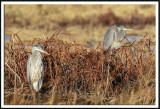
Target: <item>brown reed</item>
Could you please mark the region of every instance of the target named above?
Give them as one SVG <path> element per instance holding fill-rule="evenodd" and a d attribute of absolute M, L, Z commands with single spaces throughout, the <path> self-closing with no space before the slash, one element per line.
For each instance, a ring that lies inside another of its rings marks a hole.
<path fill-rule="evenodd" d="M 41 104 L 60 104 L 63 102 L 62 104 L 109 104 L 117 99 L 120 100 L 119 97 L 124 90 L 129 90 L 128 95 L 131 91 L 132 88 L 137 91 L 152 87 L 152 90 L 155 90 L 155 56 L 153 52 L 149 50 L 145 50 L 144 47 L 150 48 L 150 42 L 146 35 L 138 48 L 133 45 L 126 47 L 122 47 L 106 54 L 103 54 L 103 50 L 100 44 L 96 49 L 91 49 L 87 50 L 84 46 L 77 44 L 76 42 L 70 34 L 64 31 L 59 31 L 51 35 L 53 36 L 45 40 L 39 39 L 35 39 L 29 45 L 33 46 L 35 44 L 41 45 L 43 49 L 51 55 L 43 55 L 44 70 L 45 74 L 43 86 L 40 91 L 41 97 Z M 29 99 L 30 95 L 28 93 L 29 88 L 27 80 L 26 71 L 26 67 L 28 58 L 30 54 L 24 43 L 20 40 L 19 34 L 13 34 L 17 40 L 13 43 L 12 39 L 11 41 L 12 43 L 5 47 L 5 73 L 4 71 L 5 79 L 4 85 L 5 91 L 5 103 L 8 104 L 32 104 L 31 99 Z M 58 38 L 63 34 L 71 40 L 71 43 L 66 43 Z M 150 104 L 155 104 L 155 94 L 153 97 L 153 91 L 151 94 Z M 16 99 L 12 95 L 14 91 L 13 88 L 16 87 Z M 15 82 L 18 76 L 19 81 Z M 14 98 L 15 102 L 13 103 L 12 100 Z M 98 99 L 93 99 L 94 96 Z M 18 100 L 23 102 L 18 102 Z M 140 104 L 144 103 L 138 102 Z M 146 79 L 149 78 L 149 80 Z M 145 83 L 148 82 L 148 84 Z"/>

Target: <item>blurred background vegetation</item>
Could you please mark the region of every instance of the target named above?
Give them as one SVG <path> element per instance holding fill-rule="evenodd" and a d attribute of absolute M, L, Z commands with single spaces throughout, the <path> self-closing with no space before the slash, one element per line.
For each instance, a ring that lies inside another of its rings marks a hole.
<path fill-rule="evenodd" d="M 10 73 L 12 69 L 19 74 L 22 80 L 26 80 L 21 77 L 26 78 L 26 63 L 30 53 L 27 48 L 19 47 L 28 42 L 33 42 L 33 38 L 41 38 L 42 43 L 46 51 L 52 55 L 46 56 L 42 59 L 44 59 L 45 72 L 46 76 L 40 93 L 42 98 L 40 104 L 118 104 L 155 104 L 155 55 L 153 51 L 146 52 L 143 47 L 149 44 L 148 48 L 150 48 L 150 42 L 149 37 L 155 42 L 155 5 L 145 4 L 137 5 L 139 4 L 119 4 L 121 5 L 113 4 L 93 5 L 89 4 L 77 5 L 73 5 L 69 4 L 65 5 L 55 4 L 42 5 L 42 4 L 37 5 L 27 4 L 23 5 L 7 4 L 5 7 L 5 35 L 11 35 L 18 32 L 17 37 L 21 39 L 13 47 L 14 41 L 6 47 L 5 48 L 5 104 L 33 104 L 32 100 L 30 99 L 29 88 L 24 81 L 24 87 L 20 88 L 16 82 L 16 78 L 15 74 Z M 144 38 L 136 48 L 134 53 L 126 47 L 121 47 L 121 49 L 112 56 L 104 56 L 100 50 L 101 47 L 97 46 L 98 49 L 92 49 L 87 51 L 86 47 L 82 47 L 76 44 L 66 43 L 54 37 L 57 37 L 67 42 L 70 38 L 64 37 L 70 35 L 62 34 L 53 34 L 61 31 L 65 33 L 69 33 L 75 39 L 76 43 L 81 44 L 86 46 L 92 43 L 99 44 L 99 40 L 102 43 L 105 34 L 108 28 L 113 25 L 122 25 L 135 30 L 133 31 L 127 31 L 127 35 L 134 36 L 147 36 L 147 39 Z M 112 81 L 117 79 L 117 74 L 123 74 L 127 75 L 123 81 L 113 88 L 107 88 L 113 85 Z M 104 77 L 107 71 L 112 73 L 111 77 L 109 76 Z M 101 76 L 102 81 L 98 80 L 100 74 L 105 74 Z M 85 82 L 85 86 L 80 84 L 81 80 Z M 65 69 L 71 73 L 64 74 Z M 78 84 L 83 88 L 74 87 Z M 95 78 L 96 83 L 92 82 Z M 69 69 L 73 67 L 73 71 Z M 84 74 L 76 77 L 76 75 Z M 106 77 L 109 78 L 106 82 Z M 124 61 L 120 59 L 123 57 Z M 72 87 L 68 89 L 65 87 Z M 110 71 L 107 70 L 111 67 Z M 88 87 L 83 89 L 84 86 Z M 23 41 L 23 44 L 20 42 Z"/>
<path fill-rule="evenodd" d="M 31 5 L 33 4 L 28 4 L 22 5 L 14 4 L 10 5 L 8 3 L 5 7 L 5 35 L 9 35 L 20 31 L 19 35 L 22 41 L 26 42 L 31 41 L 35 38 L 40 38 L 45 39 L 46 37 L 50 37 L 57 31 L 63 30 L 71 34 L 78 43 L 85 45 L 93 39 L 97 45 L 99 41 L 103 41 L 104 36 L 108 28 L 112 25 L 125 25 L 126 27 L 134 29 L 134 31 L 127 31 L 127 34 L 143 36 L 148 33 L 151 35 L 151 38 L 154 38 L 155 34 L 155 5 L 145 4 L 138 5 L 136 4 L 120 4 L 122 5 L 114 4 L 105 4 L 101 5 L 85 4 L 74 5 L 70 4 L 69 5 L 55 4 L 37 4 Z"/>

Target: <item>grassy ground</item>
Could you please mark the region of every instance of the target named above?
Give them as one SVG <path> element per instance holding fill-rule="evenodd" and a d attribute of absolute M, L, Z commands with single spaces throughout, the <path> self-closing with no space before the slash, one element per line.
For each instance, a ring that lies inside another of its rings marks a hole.
<path fill-rule="evenodd" d="M 105 33 L 110 26 L 116 24 L 125 25 L 126 27 L 134 29 L 134 31 L 128 32 L 126 33 L 128 34 L 132 34 L 139 35 L 143 36 L 148 33 L 152 36 L 156 35 L 155 34 L 155 5 L 6 5 L 5 8 L 5 34 L 9 34 L 14 33 L 20 31 L 19 35 L 20 35 L 22 41 L 30 41 L 36 38 L 50 37 L 54 33 L 57 31 L 63 30 L 69 32 L 75 39 L 78 43 L 83 44 L 85 45 L 88 41 L 93 40 L 95 40 L 98 45 L 98 41 L 102 41 L 105 34 Z"/>
<path fill-rule="evenodd" d="M 28 85 L 26 74 L 26 65 L 30 52 L 30 48 L 23 48 L 25 43 L 36 44 L 44 44 L 42 48 L 50 54 L 47 56 L 42 54 L 43 58 L 45 75 L 43 85 L 40 91 L 40 99 L 38 104 L 68 104 L 72 105 L 85 104 L 109 105 L 116 104 L 150 104 L 148 105 L 155 104 L 155 54 L 149 49 L 151 45 L 153 45 L 152 41 L 155 41 L 155 5 L 5 5 L 5 34 L 8 35 L 13 34 L 16 40 L 14 41 L 7 42 L 9 45 L 5 47 L 5 67 L 4 69 L 5 81 L 4 85 L 5 89 L 5 104 L 33 104 L 31 97 L 31 91 Z M 127 32 L 127 34 L 144 36 L 148 33 L 138 45 L 134 45 L 130 47 L 121 47 L 105 55 L 103 53 L 102 46 L 102 42 L 106 31 L 110 26 L 115 24 L 121 24 L 126 26 L 126 27 L 134 29 L 134 31 Z M 95 48 L 86 48 L 87 44 L 93 39 L 96 43 Z M 16 33 L 19 31 L 18 35 L 12 33 Z M 39 38 L 41 39 L 34 39 Z"/>

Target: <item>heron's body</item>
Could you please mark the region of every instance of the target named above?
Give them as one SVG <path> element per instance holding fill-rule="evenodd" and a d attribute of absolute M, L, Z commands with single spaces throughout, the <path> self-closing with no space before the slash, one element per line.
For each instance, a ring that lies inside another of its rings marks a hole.
<path fill-rule="evenodd" d="M 43 50 L 39 45 L 35 45 L 32 49 L 32 54 L 29 58 L 27 64 L 27 77 L 29 85 L 32 91 L 34 91 L 34 100 L 34 102 L 36 98 L 36 94 L 35 92 L 37 92 L 41 89 L 43 81 L 44 73 L 44 68 L 42 58 L 42 56 L 40 52 L 42 52 L 48 54 L 48 53 Z"/>
<path fill-rule="evenodd" d="M 27 76 L 30 87 L 30 88 L 35 90 L 36 92 L 40 90 L 42 86 L 44 73 L 43 63 L 41 53 L 39 51 L 36 51 L 32 52 L 32 54 L 29 58 L 27 65 Z"/>
<path fill-rule="evenodd" d="M 125 35 L 125 30 L 131 30 L 122 25 L 118 26 L 114 25 L 110 27 L 107 31 L 105 35 L 103 45 L 103 49 L 106 51 L 113 49 L 119 48 L 121 46 L 121 42 L 123 39 Z"/>

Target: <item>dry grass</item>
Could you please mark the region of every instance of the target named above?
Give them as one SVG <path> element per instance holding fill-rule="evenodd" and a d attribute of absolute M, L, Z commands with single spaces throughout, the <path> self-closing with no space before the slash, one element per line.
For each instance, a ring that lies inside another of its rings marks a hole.
<path fill-rule="evenodd" d="M 103 5 L 5 5 L 5 34 L 8 35 L 12 33 L 16 33 L 17 31 L 21 31 L 19 34 L 21 38 L 22 41 L 25 42 L 31 41 L 35 38 L 42 38 L 43 34 L 44 34 L 45 39 L 47 37 L 53 36 L 51 35 L 56 31 L 64 30 L 73 35 L 74 39 L 80 44 L 86 45 L 88 41 L 92 40 L 96 40 L 96 45 L 98 45 L 98 41 L 102 41 L 103 38 L 106 31 L 110 26 L 111 25 L 117 24 L 125 25 L 126 27 L 134 29 L 134 31 L 128 32 L 126 33 L 131 34 L 139 35 L 143 36 L 143 35 L 148 33 L 152 35 L 153 36 L 155 36 L 155 5 L 111 5 L 105 4 Z"/>
<path fill-rule="evenodd" d="M 99 105 L 114 104 L 149 104 L 147 105 L 155 104 L 155 56 L 154 52 L 150 51 L 150 45 L 152 43 L 146 34 L 143 39 L 140 43 L 138 47 L 134 46 L 128 47 L 122 47 L 109 53 L 104 56 L 101 43 L 94 49 L 89 49 L 77 43 L 69 33 L 62 31 L 60 31 L 53 34 L 52 37 L 44 39 L 34 39 L 31 43 L 27 42 L 31 45 L 36 44 L 40 44 L 44 50 L 48 52 L 50 55 L 43 55 L 44 70 L 45 72 L 44 82 L 41 90 L 40 91 L 40 100 L 38 104 L 65 104 L 69 105 L 86 104 L 95 104 Z M 33 103 L 31 99 L 30 91 L 26 77 L 26 65 L 28 58 L 30 54 L 29 49 L 24 46 L 25 42 L 24 44 L 16 33 L 14 35 L 15 42 L 11 41 L 8 46 L 5 46 L 5 66 L 4 70 L 5 80 L 4 85 L 5 91 L 5 104 L 31 104 Z M 69 42 L 64 42 L 61 38 L 62 36 L 68 38 Z"/>

